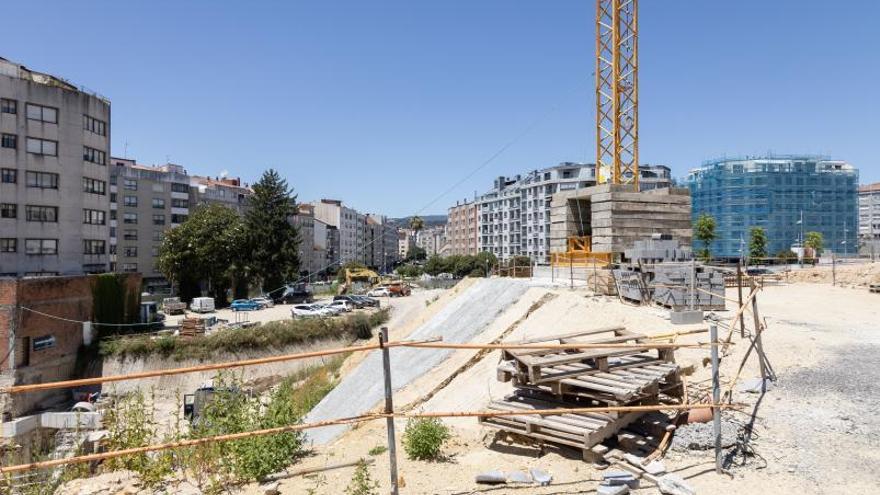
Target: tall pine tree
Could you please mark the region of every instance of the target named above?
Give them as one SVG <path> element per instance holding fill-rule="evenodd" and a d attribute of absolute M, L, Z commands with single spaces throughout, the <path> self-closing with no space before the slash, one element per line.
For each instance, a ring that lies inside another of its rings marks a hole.
<path fill-rule="evenodd" d="M 297 277 L 299 265 L 298 247 L 299 241 L 298 230 L 289 220 L 296 212 L 296 197 L 287 183 L 273 168 L 265 171 L 259 181 L 253 187 L 254 194 L 250 197 L 250 207 L 246 216 L 246 224 L 248 236 L 250 276 L 261 284 L 264 292 L 273 291 L 280 288 Z"/>

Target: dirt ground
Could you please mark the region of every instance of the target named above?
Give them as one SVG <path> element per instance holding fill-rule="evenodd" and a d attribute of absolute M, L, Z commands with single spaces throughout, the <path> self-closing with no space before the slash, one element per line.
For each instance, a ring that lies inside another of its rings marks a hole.
<path fill-rule="evenodd" d="M 873 493 L 880 484 L 880 456 L 875 449 L 880 435 L 880 420 L 874 415 L 880 401 L 880 337 L 875 330 L 880 319 L 880 295 L 857 289 L 818 284 L 795 284 L 766 287 L 758 297 L 759 314 L 767 323 L 763 344 L 779 380 L 763 397 L 734 391 L 734 401 L 749 404 L 745 412 L 732 415 L 736 422 L 747 424 L 755 411 L 754 432 L 750 446 L 754 455 L 734 457 L 729 475 L 715 475 L 711 451 L 670 452 L 664 460 L 667 469 L 684 476 L 697 493 L 831 493 Z M 537 448 L 491 442 L 492 432 L 482 429 L 473 418 L 446 420 L 455 433 L 443 462 L 430 463 L 408 460 L 400 450 L 398 460 L 403 493 L 470 494 L 474 493 L 561 494 L 593 492 L 602 473 L 580 459 L 580 453 L 550 449 L 542 455 Z M 589 296 L 587 292 L 536 288 L 498 318 L 498 322 L 481 335 L 478 341 L 488 341 L 503 335 L 505 341 L 621 323 L 633 330 L 654 334 L 672 331 L 666 310 L 624 305 L 613 299 Z M 510 389 L 495 380 L 496 352 L 465 369 L 461 369 L 474 352 L 462 351 L 396 394 L 396 408 L 435 411 L 481 410 L 489 400 L 503 396 Z M 388 488 L 388 453 L 370 457 L 368 450 L 386 443 L 385 422 L 373 422 L 354 429 L 329 446 L 320 448 L 292 469 L 317 468 L 366 458 L 374 461 L 370 470 L 382 493 Z M 281 477 L 280 493 L 339 494 L 348 483 L 354 468 L 328 470 L 318 475 Z M 487 470 L 517 470 L 538 467 L 554 475 L 551 487 L 518 486 L 487 487 L 473 483 L 474 475 Z M 708 349 L 688 349 L 677 352 L 677 359 L 682 365 L 696 364 L 697 372 L 688 380 L 693 390 L 707 384 L 710 373 L 702 364 Z M 747 348 L 746 342 L 735 336 L 731 354 L 722 360 L 722 380 L 731 380 Z M 758 361 L 751 359 L 742 374 L 743 379 L 759 376 Z M 263 493 L 258 484 L 242 488 L 247 495 Z M 706 334 L 684 337 L 681 342 L 706 341 Z M 730 321 L 732 311 L 714 313 L 724 322 Z M 658 493 L 648 483 L 634 493 Z M 398 441 L 406 421 L 397 421 Z M 457 376 L 444 386 L 443 381 L 456 372 Z M 429 393 L 430 400 L 419 399 Z"/>
<path fill-rule="evenodd" d="M 791 283 L 801 282 L 830 284 L 834 281 L 841 286 L 866 287 L 871 284 L 880 284 L 880 263 L 871 263 L 861 260 L 854 262 L 847 261 L 846 263 L 838 262 L 835 266 L 825 265 L 807 268 L 800 270 L 796 266 L 786 272 L 786 280 Z"/>

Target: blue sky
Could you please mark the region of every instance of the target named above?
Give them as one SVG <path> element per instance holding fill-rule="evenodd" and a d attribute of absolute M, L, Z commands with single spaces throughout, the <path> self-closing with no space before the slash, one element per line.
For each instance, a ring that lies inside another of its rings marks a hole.
<path fill-rule="evenodd" d="M 170 161 L 186 166 L 190 173 L 217 175 L 224 170 L 253 182 L 267 166 L 281 170 L 302 200 L 336 197 L 361 210 L 394 215 L 443 213 L 451 203 L 487 189 L 493 178 L 570 161 L 594 161 L 594 1 L 501 0 L 268 2 L 153 1 L 149 2 L 17 2 L 3 12 L 18 21 L 3 23 L 2 56 L 94 89 L 112 99 L 112 151 L 148 164 Z M 648 0 L 640 3 L 640 153 L 643 163 L 668 163 L 679 176 L 706 159 L 726 155 L 803 152 L 828 154 L 859 166 L 863 182 L 880 181 L 874 138 L 880 137 L 878 83 L 880 76 L 880 2 L 865 0 L 839 3 L 816 0 L 747 0 L 727 1 Z M 513 140 L 511 147 L 443 198 L 434 200 Z"/>

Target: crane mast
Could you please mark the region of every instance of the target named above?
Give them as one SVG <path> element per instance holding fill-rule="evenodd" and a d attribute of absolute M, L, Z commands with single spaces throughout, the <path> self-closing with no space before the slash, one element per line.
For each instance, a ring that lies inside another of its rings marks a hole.
<path fill-rule="evenodd" d="M 639 186 L 638 159 L 638 0 L 596 0 L 596 85 L 597 123 L 596 128 L 597 152 L 596 167 L 597 183 L 633 184 L 637 191 Z"/>

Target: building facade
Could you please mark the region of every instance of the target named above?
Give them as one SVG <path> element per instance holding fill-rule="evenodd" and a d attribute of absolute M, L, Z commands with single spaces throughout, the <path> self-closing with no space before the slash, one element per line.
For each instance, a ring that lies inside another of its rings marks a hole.
<path fill-rule="evenodd" d="M 823 235 L 825 249 L 840 254 L 853 254 L 856 246 L 857 223 L 859 218 L 857 205 L 858 171 L 849 163 L 820 156 L 799 155 L 748 158 L 728 158 L 710 161 L 689 173 L 688 182 L 692 198 L 692 216 L 695 221 L 703 213 L 715 218 L 717 238 L 710 247 L 713 257 L 738 258 L 748 250 L 749 233 L 752 226 L 765 228 L 768 238 L 768 254 L 772 256 L 800 245 L 806 232 L 817 231 Z"/>
<path fill-rule="evenodd" d="M 190 203 L 194 208 L 203 204 L 219 204 L 231 208 L 241 215 L 245 214 L 249 206 L 249 199 L 253 192 L 247 185 L 243 185 L 239 177 L 218 177 L 190 176 L 190 184 L 189 197 Z"/>
<path fill-rule="evenodd" d="M 322 272 L 328 266 L 328 242 L 330 238 L 327 224 L 315 218 L 314 213 L 314 206 L 309 204 L 299 204 L 297 214 L 291 220 L 298 230 L 300 243 L 299 241 L 300 274 L 309 277 L 315 276 Z"/>
<path fill-rule="evenodd" d="M 398 235 L 397 228 L 385 215 L 367 214 L 365 218 L 366 225 L 365 234 L 365 255 L 364 264 L 384 273 L 391 271 L 399 259 L 398 252 Z"/>
<path fill-rule="evenodd" d="M 474 255 L 478 253 L 479 233 L 479 217 L 477 204 L 472 201 L 464 201 L 449 208 L 447 217 L 446 232 L 446 239 L 449 247 L 448 254 L 453 255 Z"/>
<path fill-rule="evenodd" d="M 103 272 L 108 269 L 109 209 L 107 160 L 110 146 L 110 102 L 100 96 L 82 91 L 75 86 L 57 77 L 29 70 L 23 66 L 0 58 L 0 187 L 0 275 L 60 275 Z"/>
<path fill-rule="evenodd" d="M 446 225 L 442 226 L 436 226 L 423 229 L 417 232 L 415 236 L 415 242 L 416 246 L 424 250 L 427 257 L 438 255 L 442 255 L 447 242 L 446 235 Z"/>
<path fill-rule="evenodd" d="M 139 165 L 133 160 L 112 157 L 110 169 L 110 271 L 142 274 L 144 284 L 149 290 L 167 286 L 167 282 L 157 265 L 160 247 L 166 232 L 186 221 L 190 211 L 190 177 L 182 166 L 171 164 L 156 166 Z"/>
<path fill-rule="evenodd" d="M 475 200 L 478 216 L 478 227 L 477 250 L 490 252 L 500 259 L 505 260 L 515 256 L 527 256 L 539 263 L 548 263 L 550 256 L 550 212 L 552 195 L 561 191 L 573 191 L 593 186 L 596 182 L 595 165 L 591 164 L 565 162 L 556 166 L 513 177 L 497 177 L 493 189 Z M 670 169 L 662 165 L 643 165 L 639 168 L 641 190 L 667 188 L 672 185 Z"/>
<path fill-rule="evenodd" d="M 880 182 L 859 187 L 859 226 L 860 254 L 871 256 L 873 258 L 880 255 Z"/>

